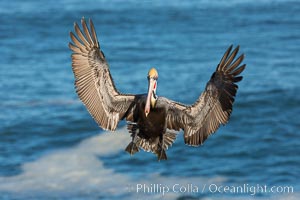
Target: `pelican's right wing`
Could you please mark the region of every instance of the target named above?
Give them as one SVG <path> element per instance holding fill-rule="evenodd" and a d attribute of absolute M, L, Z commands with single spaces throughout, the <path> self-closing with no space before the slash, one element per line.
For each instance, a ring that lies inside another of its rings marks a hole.
<path fill-rule="evenodd" d="M 72 67 L 75 78 L 75 83 L 76 91 L 80 99 L 84 104 L 89 112 L 101 128 L 108 130 L 115 130 L 119 121 L 125 117 L 129 109 L 133 104 L 135 100 L 135 95 L 128 95 L 120 94 L 117 90 L 112 79 L 109 68 L 104 55 L 100 48 L 92 20 L 90 20 L 90 31 L 84 19 L 81 20 L 83 31 L 82 32 L 76 22 L 74 25 L 76 35 L 70 32 L 70 36 L 73 42 L 74 43 L 69 43 L 69 48 L 73 51 L 72 58 Z"/>
<path fill-rule="evenodd" d="M 239 46 L 230 54 L 232 47 L 231 45 L 225 53 L 217 67 L 216 71 L 212 74 L 211 78 L 207 84 L 205 90 L 194 104 L 190 106 L 187 106 L 168 100 L 169 108 L 167 116 L 167 128 L 176 130 L 183 129 L 185 142 L 186 144 L 196 146 L 203 143 L 209 135 L 215 132 L 221 124 L 225 125 L 228 121 L 231 114 L 234 100 L 238 87 L 236 83 L 242 80 L 242 76 L 238 76 L 245 68 L 245 64 L 239 66 L 245 56 L 243 54 L 234 60 L 238 52 Z"/>

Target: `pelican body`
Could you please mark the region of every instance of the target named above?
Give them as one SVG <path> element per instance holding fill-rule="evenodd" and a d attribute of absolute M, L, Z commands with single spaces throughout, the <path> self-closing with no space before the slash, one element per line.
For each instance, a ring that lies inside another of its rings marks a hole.
<path fill-rule="evenodd" d="M 208 82 L 205 89 L 193 105 L 185 105 L 168 99 L 163 97 L 158 97 L 156 93 L 158 77 L 158 71 L 154 68 L 150 69 L 147 76 L 148 82 L 148 92 L 145 94 L 123 94 L 118 91 L 115 86 L 106 60 L 103 52 L 101 51 L 93 23 L 90 19 L 90 27 L 89 29 L 85 19 L 81 19 L 82 31 L 76 22 L 74 25 L 75 34 L 70 31 L 70 36 L 73 43 L 69 43 L 69 48 L 73 51 L 72 58 L 72 67 L 75 79 L 75 85 L 76 91 L 80 99 L 99 126 L 106 130 L 114 131 L 117 127 L 119 120 L 126 120 L 128 129 L 131 134 L 132 140 L 128 145 L 125 150 L 132 155 L 142 149 L 156 154 L 159 160 L 167 160 L 166 151 L 173 143 L 177 135 L 177 131 L 184 130 L 184 140 L 187 145 L 196 146 L 202 145 L 204 141 L 222 125 L 227 123 L 231 114 L 234 100 L 238 87 L 236 83 L 242 80 L 242 76 L 238 76 L 245 68 L 246 64 L 240 65 L 244 58 L 243 54 L 236 59 L 235 58 L 239 50 L 239 46 L 232 51 L 232 44 L 224 54 L 215 71 Z"/>

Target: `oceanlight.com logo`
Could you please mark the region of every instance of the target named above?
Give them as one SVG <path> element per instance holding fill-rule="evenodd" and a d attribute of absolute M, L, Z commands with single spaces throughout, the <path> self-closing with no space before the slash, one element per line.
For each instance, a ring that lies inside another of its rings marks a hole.
<path fill-rule="evenodd" d="M 172 185 L 162 184 L 145 184 L 139 183 L 134 186 L 131 186 L 129 189 L 130 192 L 135 192 L 139 194 L 158 195 L 165 195 L 169 193 L 176 193 L 187 194 L 192 195 L 208 193 L 213 194 L 246 194 L 253 196 L 258 194 L 277 193 L 293 193 L 294 191 L 293 186 L 270 186 L 258 184 L 251 185 L 251 184 L 234 185 L 214 184 L 215 183 L 199 185 L 195 184 L 182 184 L 176 183 Z"/>
<path fill-rule="evenodd" d="M 260 194 L 265 193 L 293 193 L 293 186 L 273 186 L 269 187 L 266 185 L 262 185 L 258 184 L 254 185 L 245 184 L 237 186 L 238 185 L 234 185 L 228 186 L 230 185 L 224 185 L 210 184 L 208 187 L 208 191 L 211 193 L 220 193 L 243 194 L 249 194 L 253 196 L 260 193 Z"/>

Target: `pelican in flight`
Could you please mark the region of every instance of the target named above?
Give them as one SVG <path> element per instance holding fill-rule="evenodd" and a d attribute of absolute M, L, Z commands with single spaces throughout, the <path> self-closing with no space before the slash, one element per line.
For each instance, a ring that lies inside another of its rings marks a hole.
<path fill-rule="evenodd" d="M 115 131 L 120 120 L 126 120 L 128 129 L 131 134 L 132 140 L 128 145 L 125 150 L 132 155 L 142 149 L 156 154 L 159 160 L 167 160 L 166 151 L 174 141 L 176 137 L 176 131 L 183 130 L 184 141 L 186 145 L 196 146 L 200 145 L 213 133 L 222 125 L 227 123 L 231 114 L 235 96 L 238 88 L 236 83 L 242 80 L 240 74 L 245 68 L 246 64 L 240 65 L 244 58 L 243 54 L 235 59 L 239 49 L 239 46 L 232 51 L 232 44 L 224 54 L 207 84 L 205 89 L 193 105 L 186 105 L 168 99 L 164 97 L 157 96 L 156 89 L 157 91 L 158 71 L 154 68 L 150 69 L 147 76 L 148 82 L 148 90 L 147 94 L 122 94 L 116 88 L 112 78 L 108 64 L 99 44 L 93 23 L 90 19 L 89 24 L 89 29 L 84 17 L 81 21 L 82 27 L 82 31 L 76 22 L 74 25 L 74 33 L 70 32 L 70 36 L 73 43 L 69 43 L 69 48 L 73 51 L 72 56 L 72 67 L 75 78 L 75 85 L 76 91 L 80 99 L 99 126 L 106 130 Z"/>

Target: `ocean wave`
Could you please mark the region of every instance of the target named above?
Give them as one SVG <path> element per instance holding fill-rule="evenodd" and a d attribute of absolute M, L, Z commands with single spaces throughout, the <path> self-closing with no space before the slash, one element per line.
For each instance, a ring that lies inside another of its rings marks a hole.
<path fill-rule="evenodd" d="M 154 199 L 174 199 L 178 198 L 183 199 L 190 199 L 190 195 L 199 195 L 199 191 L 191 191 L 197 187 L 206 184 L 221 184 L 226 182 L 226 177 L 219 176 L 211 178 L 197 176 L 193 177 L 169 176 L 167 177 L 160 174 L 154 173 L 142 176 L 134 176 L 130 173 L 122 173 L 116 172 L 112 169 L 107 167 L 101 157 L 115 154 L 123 150 L 130 139 L 125 127 L 113 133 L 103 133 L 84 140 L 76 146 L 66 149 L 55 151 L 45 155 L 35 161 L 23 164 L 22 168 L 22 172 L 18 175 L 7 177 L 0 177 L 0 192 L 9 198 L 41 198 L 45 199 L 58 198 L 64 198 L 107 199 L 145 199 L 149 198 Z M 163 193 L 162 188 L 166 186 L 178 190 L 182 187 L 188 190 L 183 192 L 177 191 Z M 297 199 L 293 195 L 291 196 L 286 196 L 278 199 Z M 138 187 L 146 187 L 145 191 L 138 191 Z M 203 199 L 210 199 L 206 192 Z"/>
<path fill-rule="evenodd" d="M 126 128 L 122 128 L 113 133 L 104 133 L 84 140 L 78 145 L 68 149 L 60 150 L 47 154 L 32 162 L 23 164 L 21 174 L 15 176 L 5 177 L 0 177 L 0 191 L 15 198 L 21 197 L 24 198 L 61 198 L 87 196 L 92 199 L 98 197 L 111 199 L 121 197 L 131 199 L 137 195 L 139 197 L 146 197 L 150 194 L 138 194 L 134 191 L 137 184 L 142 183 L 148 185 L 154 183 L 158 183 L 170 185 L 174 183 L 186 184 L 197 184 L 205 182 L 222 182 L 225 178 L 219 177 L 209 179 L 201 177 L 179 178 L 181 177 L 165 177 L 159 174 L 152 173 L 147 176 L 139 177 L 132 177 L 127 173 L 118 173 L 111 169 L 106 167 L 100 157 L 117 153 L 125 148 L 130 139 L 127 132 Z M 163 196 L 167 199 L 174 199 L 181 194 L 171 193 Z M 162 196 L 161 192 L 156 194 L 151 194 L 151 199 L 158 199 Z"/>

